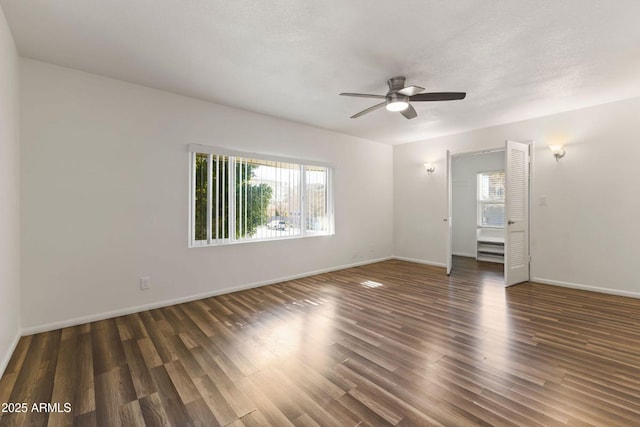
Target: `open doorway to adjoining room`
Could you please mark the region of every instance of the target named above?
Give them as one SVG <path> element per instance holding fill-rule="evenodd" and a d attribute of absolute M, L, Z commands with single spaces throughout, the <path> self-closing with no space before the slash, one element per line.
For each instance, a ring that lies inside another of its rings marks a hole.
<path fill-rule="evenodd" d="M 530 274 L 529 235 L 530 164 L 532 142 L 506 141 L 504 148 L 498 148 L 476 152 L 451 154 L 447 149 L 447 185 L 448 213 L 445 221 L 448 221 L 447 256 L 447 275 L 452 273 L 454 255 L 473 258 L 478 262 L 491 262 L 504 264 L 504 287 L 528 281 Z"/>
<path fill-rule="evenodd" d="M 452 273 L 458 268 L 466 271 L 471 268 L 478 272 L 485 271 L 490 272 L 493 280 L 505 281 L 502 265 L 504 260 L 505 194 L 505 152 L 502 148 L 479 152 L 455 154 L 451 156 L 451 202 L 452 232 L 451 249 L 454 260 Z"/>

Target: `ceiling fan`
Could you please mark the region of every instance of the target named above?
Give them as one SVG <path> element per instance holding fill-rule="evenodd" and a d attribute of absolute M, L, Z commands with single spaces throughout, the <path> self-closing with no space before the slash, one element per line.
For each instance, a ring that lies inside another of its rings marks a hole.
<path fill-rule="evenodd" d="M 466 92 L 440 92 L 422 93 L 425 89 L 418 86 L 409 86 L 405 87 L 405 76 L 391 77 L 388 81 L 389 90 L 386 95 L 363 94 L 357 93 L 341 93 L 340 95 L 345 96 L 384 99 L 384 101 L 366 109 L 350 117 L 354 119 L 385 106 L 388 111 L 400 112 L 405 118 L 410 119 L 417 117 L 416 111 L 410 104 L 410 102 L 421 101 L 444 101 L 465 99 Z"/>

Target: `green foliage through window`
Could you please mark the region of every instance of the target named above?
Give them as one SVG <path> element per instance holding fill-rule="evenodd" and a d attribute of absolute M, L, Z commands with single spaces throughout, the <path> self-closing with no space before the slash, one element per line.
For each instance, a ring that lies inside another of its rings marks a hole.
<path fill-rule="evenodd" d="M 191 244 L 198 246 L 252 240 L 261 240 L 312 235 L 327 235 L 333 233 L 333 215 L 331 201 L 331 169 L 323 166 L 312 166 L 291 162 L 199 153 L 192 153 L 191 232 Z"/>

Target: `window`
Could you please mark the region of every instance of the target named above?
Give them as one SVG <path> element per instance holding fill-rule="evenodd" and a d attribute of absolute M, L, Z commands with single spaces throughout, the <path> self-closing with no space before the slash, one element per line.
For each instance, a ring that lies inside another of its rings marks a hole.
<path fill-rule="evenodd" d="M 477 225 L 481 227 L 487 227 L 504 228 L 504 217 L 505 205 L 504 201 L 505 189 L 505 175 L 504 171 L 494 171 L 492 172 L 486 172 L 477 174 L 477 188 L 478 202 Z"/>
<path fill-rule="evenodd" d="M 190 194 L 190 246 L 202 246 L 296 237 L 333 234 L 333 216 L 331 182 L 332 166 L 309 161 L 280 158 L 243 153 L 215 147 L 190 146 L 191 189 Z"/>

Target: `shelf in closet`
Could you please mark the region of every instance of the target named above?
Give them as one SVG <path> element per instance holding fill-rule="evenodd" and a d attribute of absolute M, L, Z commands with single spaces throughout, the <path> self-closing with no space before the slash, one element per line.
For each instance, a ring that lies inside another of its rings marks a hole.
<path fill-rule="evenodd" d="M 504 263 L 504 229 L 488 228 L 477 228 L 477 246 L 476 259 L 480 261 L 486 261 L 491 262 Z"/>

